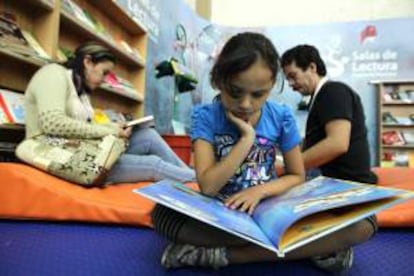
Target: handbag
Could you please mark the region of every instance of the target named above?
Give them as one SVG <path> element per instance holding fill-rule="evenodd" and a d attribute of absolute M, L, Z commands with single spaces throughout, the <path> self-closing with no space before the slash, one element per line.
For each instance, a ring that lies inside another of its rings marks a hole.
<path fill-rule="evenodd" d="M 108 135 L 101 138 L 93 139 L 70 139 L 59 137 L 55 137 L 43 134 L 22 141 L 16 148 L 16 156 L 24 162 L 60 178 L 85 186 L 103 186 L 111 168 L 125 150 L 126 145 L 124 140 L 113 135 Z"/>

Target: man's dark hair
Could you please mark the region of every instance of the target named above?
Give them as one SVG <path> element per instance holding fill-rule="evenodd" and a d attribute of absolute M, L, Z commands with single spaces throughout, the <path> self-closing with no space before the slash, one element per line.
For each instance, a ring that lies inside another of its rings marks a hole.
<path fill-rule="evenodd" d="M 305 70 L 309 67 L 311 63 L 315 63 L 317 70 L 318 76 L 325 76 L 327 73 L 325 64 L 321 57 L 317 48 L 311 45 L 303 44 L 304 45 L 299 45 L 292 48 L 286 51 L 282 56 L 281 61 L 282 67 L 288 66 L 293 62 L 295 62 L 296 66 L 304 70 Z"/>
<path fill-rule="evenodd" d="M 235 75 L 244 71 L 256 62 L 260 57 L 267 64 L 272 73 L 272 78 L 274 82 L 280 69 L 280 57 L 272 42 L 265 36 L 259 33 L 247 32 L 243 32 L 235 35 L 227 41 L 217 59 L 212 69 L 210 78 L 212 86 L 219 89 L 223 89 L 227 88 L 231 80 Z"/>

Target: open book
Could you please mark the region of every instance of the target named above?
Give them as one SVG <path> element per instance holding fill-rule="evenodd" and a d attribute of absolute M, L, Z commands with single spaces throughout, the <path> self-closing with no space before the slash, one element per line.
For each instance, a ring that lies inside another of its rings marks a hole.
<path fill-rule="evenodd" d="M 247 240 L 270 250 L 282 257 L 288 252 L 335 231 L 345 227 L 377 212 L 414 197 L 414 192 L 346 181 L 324 177 L 319 177 L 293 188 L 283 195 L 266 199 L 259 204 L 252 215 L 228 208 L 220 200 L 203 195 L 181 183 L 170 180 L 164 180 L 148 186 L 133 191 L 158 203 Z"/>
<path fill-rule="evenodd" d="M 150 116 L 145 116 L 141 118 L 135 119 L 127 122 L 126 125 L 128 127 L 139 125 L 142 126 L 150 126 L 154 124 L 154 116 L 152 115 L 148 115 Z"/>

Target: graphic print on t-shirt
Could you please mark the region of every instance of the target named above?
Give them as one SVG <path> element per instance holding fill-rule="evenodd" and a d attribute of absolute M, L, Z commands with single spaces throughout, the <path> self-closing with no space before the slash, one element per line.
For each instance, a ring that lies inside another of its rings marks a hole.
<path fill-rule="evenodd" d="M 270 180 L 275 178 L 274 164 L 276 152 L 276 144 L 272 141 L 264 137 L 256 136 L 255 142 L 246 158 L 236 172 L 234 176 L 230 178 L 226 185 L 220 190 L 220 195 L 225 198 L 246 188 L 268 182 Z M 236 143 L 237 140 L 230 134 L 215 135 L 216 155 L 217 160 L 220 160 L 226 156 Z"/>

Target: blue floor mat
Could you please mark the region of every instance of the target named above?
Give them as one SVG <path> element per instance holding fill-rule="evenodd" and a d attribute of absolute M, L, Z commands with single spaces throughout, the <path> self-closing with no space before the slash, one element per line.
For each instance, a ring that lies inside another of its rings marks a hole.
<path fill-rule="evenodd" d="M 213 270 L 188 268 L 169 271 L 164 270 L 160 265 L 160 256 L 167 241 L 154 233 L 151 229 L 122 226 L 72 223 L 61 223 L 22 221 L 0 220 L 0 276 L 39 275 L 69 275 L 73 276 L 82 275 L 152 275 L 268 275 L 328 275 L 313 267 L 308 261 L 299 261 L 280 263 L 262 263 L 243 265 L 234 265 L 218 271 Z M 409 276 L 414 275 L 414 231 L 409 229 L 401 230 L 381 230 L 375 237 L 365 244 L 355 247 L 355 256 L 354 265 L 347 275 L 376 275 Z"/>

